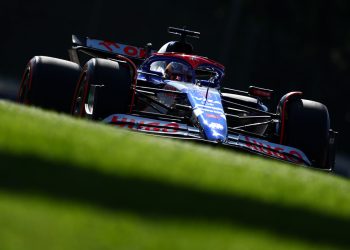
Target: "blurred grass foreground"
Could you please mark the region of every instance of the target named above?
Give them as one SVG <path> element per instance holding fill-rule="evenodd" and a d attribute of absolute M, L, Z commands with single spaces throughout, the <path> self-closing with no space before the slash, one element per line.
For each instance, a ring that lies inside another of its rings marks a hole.
<path fill-rule="evenodd" d="M 230 249 L 350 249 L 350 183 L 346 180 L 336 176 L 263 158 L 201 145 L 138 134 L 104 125 L 85 121 L 0 100 L 0 250 L 73 249 Z"/>

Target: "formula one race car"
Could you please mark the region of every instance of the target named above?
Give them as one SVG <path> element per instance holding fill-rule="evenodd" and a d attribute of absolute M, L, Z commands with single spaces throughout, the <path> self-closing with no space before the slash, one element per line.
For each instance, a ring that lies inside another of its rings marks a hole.
<path fill-rule="evenodd" d="M 245 150 L 269 157 L 323 169 L 332 170 L 335 162 L 335 141 L 337 133 L 330 129 L 329 115 L 326 106 L 318 102 L 302 99 L 302 92 L 292 92 L 282 96 L 275 112 L 271 112 L 263 102 L 271 98 L 273 91 L 252 86 L 246 92 L 238 90 L 221 87 L 224 75 L 224 66 L 205 57 L 194 55 L 192 45 L 186 41 L 188 37 L 199 38 L 200 33 L 184 29 L 169 27 L 169 32 L 180 36 L 179 41 L 168 42 L 157 51 L 152 50 L 152 45 L 148 44 L 143 48 L 107 41 L 80 37 L 73 35 L 73 45 L 69 52 L 71 61 L 42 56 L 36 56 L 30 60 L 25 70 L 18 94 L 18 102 L 58 111 L 139 131 L 171 137 L 191 139 Z"/>

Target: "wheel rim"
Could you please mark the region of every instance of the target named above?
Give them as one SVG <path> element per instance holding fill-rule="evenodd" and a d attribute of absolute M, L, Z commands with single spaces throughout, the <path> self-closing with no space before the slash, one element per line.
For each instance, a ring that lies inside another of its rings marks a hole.
<path fill-rule="evenodd" d="M 95 96 L 95 87 L 94 85 L 90 85 L 85 74 L 82 78 L 78 92 L 77 96 L 75 100 L 75 104 L 73 112 L 73 115 L 76 116 L 88 118 L 92 118 L 94 106 Z"/>
<path fill-rule="evenodd" d="M 75 103 L 73 113 L 74 116 L 84 117 L 85 116 L 84 107 L 86 94 L 88 86 L 88 81 L 87 83 L 86 75 L 84 75 L 81 80 L 78 91 L 75 101 Z"/>
<path fill-rule="evenodd" d="M 90 85 L 89 88 L 86 102 L 84 106 L 86 115 L 91 117 L 93 114 L 94 105 L 95 97 L 95 91 L 96 87 L 94 85 Z"/>

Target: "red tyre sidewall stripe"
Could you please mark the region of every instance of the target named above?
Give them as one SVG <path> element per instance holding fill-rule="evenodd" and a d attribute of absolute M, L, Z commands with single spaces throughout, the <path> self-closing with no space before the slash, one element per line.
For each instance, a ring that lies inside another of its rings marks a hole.
<path fill-rule="evenodd" d="M 288 101 L 288 99 L 284 102 L 282 110 L 282 120 L 281 129 L 280 140 L 280 144 L 283 144 L 285 140 L 284 136 L 285 137 L 284 133 L 285 135 L 285 115 L 286 105 Z"/>
<path fill-rule="evenodd" d="M 82 83 L 83 85 L 82 81 L 84 78 L 86 74 L 87 68 L 87 66 L 85 66 L 81 73 L 81 74 L 78 81 L 76 85 L 75 91 L 73 97 L 71 108 L 71 114 L 74 115 L 74 111 L 76 106 L 76 99 L 79 92 L 79 90 Z"/>
<path fill-rule="evenodd" d="M 22 101 L 20 100 L 21 94 L 23 95 L 25 93 L 22 93 L 24 86 L 25 88 L 25 82 L 28 71 L 29 71 L 29 82 L 26 83 L 27 85 L 27 93 L 30 93 L 31 87 L 32 87 L 33 73 L 35 66 L 36 56 L 29 61 L 23 74 L 21 82 L 17 96 L 17 102 L 18 102 Z M 29 105 L 30 105 L 27 96 L 23 101 L 24 104 Z"/>
<path fill-rule="evenodd" d="M 285 125 L 286 113 L 286 109 L 288 101 L 293 97 L 300 96 L 302 95 L 302 92 L 290 92 L 285 96 L 285 100 L 284 100 L 281 114 L 282 116 L 281 121 L 282 119 L 281 125 L 280 140 L 280 144 L 284 144 L 285 142 Z"/>

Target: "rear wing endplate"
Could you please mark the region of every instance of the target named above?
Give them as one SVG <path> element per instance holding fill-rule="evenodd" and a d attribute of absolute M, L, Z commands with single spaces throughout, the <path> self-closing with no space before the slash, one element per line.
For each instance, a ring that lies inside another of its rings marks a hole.
<path fill-rule="evenodd" d="M 73 49 L 80 50 L 85 50 L 91 52 L 96 52 L 97 55 L 104 53 L 108 55 L 120 55 L 128 57 L 135 60 L 143 60 L 150 56 L 150 55 L 156 51 L 151 49 L 152 45 L 153 44 L 149 43 L 144 47 L 145 48 L 133 46 L 106 40 L 95 39 L 87 37 L 81 37 L 76 35 L 72 35 Z"/>

